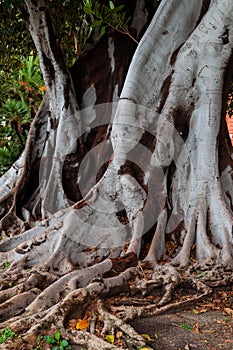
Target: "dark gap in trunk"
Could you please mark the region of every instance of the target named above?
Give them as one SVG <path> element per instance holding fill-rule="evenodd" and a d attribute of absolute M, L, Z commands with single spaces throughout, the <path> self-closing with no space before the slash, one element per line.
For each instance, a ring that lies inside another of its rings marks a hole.
<path fill-rule="evenodd" d="M 182 245 L 181 237 L 181 233 L 185 228 L 183 219 L 175 228 L 175 229 L 170 232 L 166 232 L 166 242 L 172 241 L 176 243 L 177 245 L 181 247 Z"/>
<path fill-rule="evenodd" d="M 166 187 L 167 189 L 167 197 L 169 212 L 171 209 L 171 212 L 173 207 L 172 198 L 172 189 L 173 191 L 172 184 L 174 175 L 176 170 L 176 166 L 174 161 L 174 159 L 168 168 L 167 171 Z"/>
<path fill-rule="evenodd" d="M 176 61 L 177 57 L 178 54 L 180 50 L 183 45 L 183 42 L 172 54 L 170 61 L 170 65 L 173 67 Z"/>
<path fill-rule="evenodd" d="M 179 132 L 178 133 L 184 142 L 185 142 L 189 133 L 189 125 L 192 113 L 194 109 L 194 106 L 190 106 L 189 109 L 180 107 L 175 110 L 173 114 L 173 118 L 174 122 L 175 132 Z"/>
<path fill-rule="evenodd" d="M 212 0 L 204 0 L 203 3 L 201 11 L 200 16 L 198 19 L 197 23 L 196 24 L 196 28 L 199 25 L 202 19 L 207 12 L 209 8 L 211 1 Z"/>
<path fill-rule="evenodd" d="M 161 95 L 160 104 L 157 110 L 157 111 L 159 114 L 161 113 L 166 101 L 169 94 L 169 89 L 171 84 L 172 76 L 174 72 L 173 70 L 172 72 L 165 80 L 162 86 L 161 91 Z"/>
<path fill-rule="evenodd" d="M 210 227 L 211 222 L 210 217 L 210 211 L 208 207 L 206 214 L 206 232 L 208 239 L 209 237 L 210 242 L 212 242 L 212 237 L 213 237 Z"/>
<path fill-rule="evenodd" d="M 146 192 L 147 192 L 148 188 L 147 185 L 144 184 L 144 180 L 145 174 L 143 170 L 141 169 L 139 165 L 129 160 L 125 160 L 127 161 L 121 167 L 119 171 L 118 170 L 118 175 L 123 175 L 127 174 L 132 176 L 133 178 L 137 180 L 137 181 Z"/>
<path fill-rule="evenodd" d="M 230 210 L 233 211 L 233 204 L 231 195 L 229 191 L 226 191 L 225 194 L 226 196 L 229 200 L 230 206 Z"/>

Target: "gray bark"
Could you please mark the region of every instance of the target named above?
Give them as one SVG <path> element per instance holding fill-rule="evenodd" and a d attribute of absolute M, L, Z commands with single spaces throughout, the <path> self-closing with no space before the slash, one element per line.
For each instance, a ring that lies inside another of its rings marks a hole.
<path fill-rule="evenodd" d="M 74 308 L 87 309 L 94 295 L 103 298 L 122 292 L 145 294 L 161 285 L 165 285 L 165 294 L 158 306 L 171 301 L 172 289 L 182 281 L 184 268 L 195 262 L 203 269 L 211 264 L 229 267 L 232 263 L 233 248 L 232 235 L 232 150 L 225 123 L 225 108 L 228 77 L 233 50 L 232 1 L 209 1 L 163 0 L 135 52 L 125 80 L 119 64 L 119 40 L 112 34 L 95 46 L 89 52 L 102 53 L 104 62 L 109 62 L 104 76 L 111 86 L 109 90 L 103 85 L 99 75 L 94 75 L 94 81 L 86 81 L 86 71 L 94 72 L 88 51 L 78 61 L 72 71 L 72 78 L 64 63 L 60 49 L 48 39 L 54 32 L 47 22 L 49 14 L 48 1 L 26 1 L 30 15 L 31 32 L 41 58 L 41 65 L 48 92 L 41 124 L 37 115 L 25 152 L 23 171 L 32 170 L 36 164 L 38 185 L 27 199 L 24 194 L 25 184 L 33 183 L 30 176 L 21 177 L 15 183 L 15 172 L 9 171 L 9 180 L 5 177 L 0 181 L 8 186 L 1 199 L 3 210 L 1 222 L 7 236 L 0 244 L 0 262 L 9 261 L 13 264 L 2 276 L 4 293 L 0 293 L 2 326 L 11 324 L 29 336 L 54 323 L 62 330 L 66 319 Z M 131 334 L 138 346 L 143 346 L 143 340 L 114 315 L 110 314 L 100 301 L 95 301 L 100 314 L 105 319 L 104 332 L 114 323 L 127 334 Z M 12 237 L 12 231 L 7 231 L 12 215 L 20 213 L 19 223 L 31 224 L 30 229 Z M 204 274 L 202 283 L 187 270 L 191 283 L 204 297 L 208 293 L 211 277 Z M 94 349 L 106 345 L 90 333 L 85 340 L 80 333 L 72 338 L 79 345 L 87 344 Z M 142 267 L 137 268 L 138 260 L 146 253 L 145 261 L 155 270 L 149 272 L 146 281 Z M 140 309 L 134 312 L 130 308 L 122 313 L 129 319 L 144 312 Z M 144 313 L 167 311 L 169 307 L 157 308 L 152 304 Z M 133 26 L 140 31 L 144 22 L 138 24 L 136 15 Z M 220 275 L 212 284 L 227 283 L 227 276 L 223 283 Z M 158 268 L 159 261 L 167 261 L 166 265 Z M 8 212 L 9 204 L 15 190 L 16 194 Z M 149 239 L 149 249 L 142 244 Z M 16 282 L 13 288 L 7 288 L 12 281 Z M 80 195 L 74 193 L 79 186 Z M 36 130 L 41 137 L 36 139 Z M 105 165 L 106 171 L 98 168 Z M 132 58 L 129 53 L 127 63 Z"/>

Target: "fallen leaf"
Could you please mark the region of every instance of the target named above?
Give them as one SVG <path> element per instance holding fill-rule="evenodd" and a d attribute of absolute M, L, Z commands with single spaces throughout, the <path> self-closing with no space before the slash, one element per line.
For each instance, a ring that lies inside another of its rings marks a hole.
<path fill-rule="evenodd" d="M 199 327 L 198 323 L 195 323 L 193 326 L 193 333 L 199 333 Z"/>
<path fill-rule="evenodd" d="M 114 334 L 110 334 L 112 335 L 106 335 L 105 338 L 107 341 L 108 342 L 112 344 L 113 344 L 115 339 Z"/>
<path fill-rule="evenodd" d="M 203 330 L 202 333 L 215 333 L 215 330 Z"/>
<path fill-rule="evenodd" d="M 68 329 L 75 329 L 76 327 L 76 321 L 77 323 L 76 319 L 71 319 L 69 320 Z"/>
<path fill-rule="evenodd" d="M 213 308 L 216 306 L 212 303 L 208 303 L 201 305 L 204 307 L 209 307 Z"/>
<path fill-rule="evenodd" d="M 194 314 L 199 314 L 207 312 L 208 310 L 204 308 L 200 309 L 194 309 L 192 310 Z"/>
<path fill-rule="evenodd" d="M 145 334 L 141 334 L 143 338 L 144 338 L 148 341 L 152 341 L 151 337 L 149 336 L 151 335 Z"/>
<path fill-rule="evenodd" d="M 120 331 L 119 330 L 116 334 L 116 338 L 119 339 L 122 337 L 122 332 Z"/>
<path fill-rule="evenodd" d="M 87 329 L 89 326 L 89 322 L 87 320 L 83 319 L 79 320 L 76 324 L 76 329 L 81 330 Z"/>
<path fill-rule="evenodd" d="M 224 308 L 224 312 L 228 315 L 232 317 L 233 317 L 233 309 L 229 308 Z"/>
<path fill-rule="evenodd" d="M 219 304 L 223 301 L 221 299 L 215 299 L 214 302 Z"/>
<path fill-rule="evenodd" d="M 216 320 L 217 323 L 221 324 L 225 324 L 226 322 L 226 320 L 224 319 L 222 320 Z"/>

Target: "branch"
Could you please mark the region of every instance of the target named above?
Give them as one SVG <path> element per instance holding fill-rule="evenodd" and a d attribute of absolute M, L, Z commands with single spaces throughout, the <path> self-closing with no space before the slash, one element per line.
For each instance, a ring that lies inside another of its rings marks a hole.
<path fill-rule="evenodd" d="M 35 1 L 29 0 L 25 0 L 28 9 L 29 17 L 29 29 L 37 50 L 40 60 L 40 64 L 47 91 L 50 93 L 54 82 L 62 77 L 63 83 L 68 83 L 67 79 L 69 76 L 69 84 L 71 81 L 68 70 L 66 66 L 65 59 L 61 48 L 58 44 L 50 12 L 49 4 L 49 0 L 39 0 Z"/>

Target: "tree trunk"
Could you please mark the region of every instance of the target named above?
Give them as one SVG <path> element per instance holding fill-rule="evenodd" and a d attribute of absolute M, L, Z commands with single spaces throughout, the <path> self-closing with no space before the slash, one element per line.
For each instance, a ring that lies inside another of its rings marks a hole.
<path fill-rule="evenodd" d="M 232 277 L 223 269 L 232 265 L 233 248 L 232 241 L 232 149 L 225 121 L 227 95 L 232 74 L 233 27 L 232 22 L 233 6 L 230 0 L 162 1 L 134 54 L 135 44 L 131 39 L 110 31 L 102 38 L 94 34 L 92 45 L 88 46 L 70 71 L 66 67 L 61 50 L 56 43 L 47 0 L 34 1 L 26 0 L 29 14 L 30 30 L 40 57 L 40 63 L 48 92 L 32 126 L 24 155 L 1 180 L 1 220 L 3 240 L 0 245 L 2 267 L 7 260 L 12 264 L 3 274 L 0 313 L 3 327 L 10 324 L 28 341 L 31 334 L 41 334 L 46 328 L 57 329 L 74 344 L 86 345 L 89 349 L 108 348 L 108 344 L 91 333 L 84 338 L 81 331 L 68 335 L 64 329 L 70 319 L 88 317 L 94 322 L 94 315 L 97 311 L 105 321 L 103 332 L 107 333 L 114 324 L 131 338 L 134 346 L 144 346 L 144 339 L 123 322 L 139 315 L 166 311 L 175 304 L 163 305 L 171 301 L 173 288 L 183 280 L 182 269 L 186 267 L 186 278 L 204 297 L 209 291 L 209 286 L 225 283 Z M 143 295 L 160 285 L 165 285 L 165 294 L 158 305 L 120 311 L 115 308 L 115 315 L 107 311 L 100 300 L 115 294 L 127 292 L 129 297 L 137 293 Z M 131 27 L 139 40 L 148 20 L 143 1 L 129 2 L 133 17 Z M 193 264 L 204 270 L 210 265 L 219 266 L 218 275 L 204 274 L 198 282 L 192 273 Z"/>

